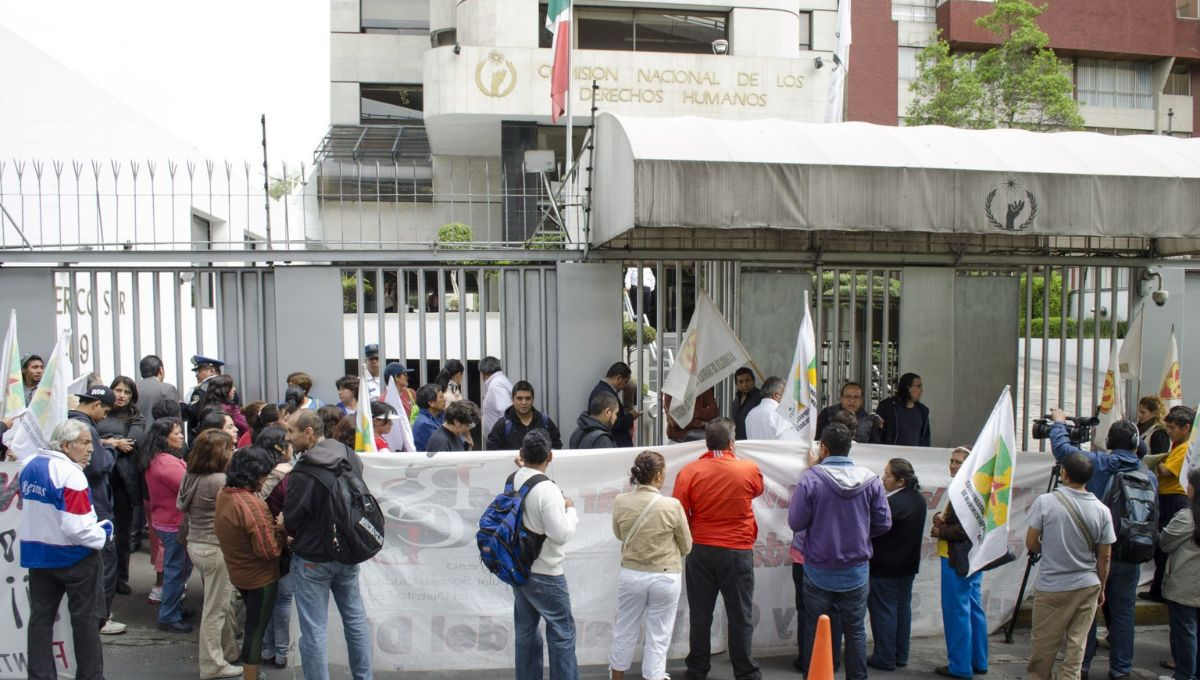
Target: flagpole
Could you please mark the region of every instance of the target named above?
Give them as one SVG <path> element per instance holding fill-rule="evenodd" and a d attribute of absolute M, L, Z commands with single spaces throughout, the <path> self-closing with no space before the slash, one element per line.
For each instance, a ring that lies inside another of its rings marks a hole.
<path fill-rule="evenodd" d="M 567 31 L 568 42 L 567 47 L 566 70 L 567 69 L 565 114 L 566 118 L 566 142 L 565 157 L 566 161 L 565 176 L 569 180 L 574 161 L 573 144 L 573 121 L 572 84 L 573 50 L 575 25 L 572 6 L 571 18 Z"/>

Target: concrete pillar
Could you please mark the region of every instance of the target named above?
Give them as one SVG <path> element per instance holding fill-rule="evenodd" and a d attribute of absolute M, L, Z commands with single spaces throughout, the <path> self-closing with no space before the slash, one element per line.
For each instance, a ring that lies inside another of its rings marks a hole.
<path fill-rule="evenodd" d="M 618 263 L 560 263 L 557 267 L 557 299 L 562 302 L 557 309 L 558 346 L 561 354 L 558 377 L 558 421 L 565 440 L 575 430 L 575 418 L 586 409 L 589 393 L 613 362 L 623 360 L 621 333 L 623 316 L 620 292 L 622 271 Z"/>

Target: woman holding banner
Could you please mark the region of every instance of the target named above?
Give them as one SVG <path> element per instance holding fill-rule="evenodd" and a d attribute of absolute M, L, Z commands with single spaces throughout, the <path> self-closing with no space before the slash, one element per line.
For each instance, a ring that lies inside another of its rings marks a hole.
<path fill-rule="evenodd" d="M 677 499 L 659 493 L 665 479 L 665 459 L 655 451 L 644 451 L 637 456 L 631 471 L 632 491 L 616 496 L 612 512 L 614 534 L 622 541 L 617 610 L 609 662 L 613 680 L 622 680 L 632 663 L 639 632 L 644 635 L 642 677 L 651 680 L 666 678 L 666 661 L 682 584 L 682 558 L 691 551 L 692 539 L 682 505 Z"/>

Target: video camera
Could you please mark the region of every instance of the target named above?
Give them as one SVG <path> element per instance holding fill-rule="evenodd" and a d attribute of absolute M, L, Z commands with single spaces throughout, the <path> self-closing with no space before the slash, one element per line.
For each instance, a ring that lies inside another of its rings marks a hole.
<path fill-rule="evenodd" d="M 1087 417 L 1075 416 L 1069 416 L 1066 424 L 1068 437 L 1070 442 L 1077 445 L 1090 441 L 1092 437 L 1094 428 L 1099 422 L 1099 418 L 1092 416 Z M 1041 418 L 1033 420 L 1031 435 L 1034 439 L 1045 439 L 1049 437 L 1051 427 L 1055 424 L 1051 415 L 1047 414 Z"/>

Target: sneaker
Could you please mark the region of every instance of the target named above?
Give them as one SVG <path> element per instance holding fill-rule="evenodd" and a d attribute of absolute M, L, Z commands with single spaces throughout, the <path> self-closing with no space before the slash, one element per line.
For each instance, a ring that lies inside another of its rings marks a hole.
<path fill-rule="evenodd" d="M 105 635 L 117 635 L 125 633 L 127 628 L 126 624 L 121 623 L 109 618 L 100 629 L 100 634 Z"/>
<path fill-rule="evenodd" d="M 150 604 L 159 604 L 162 600 L 162 586 L 153 586 L 147 598 L 147 602 Z"/>
<path fill-rule="evenodd" d="M 226 678 L 239 678 L 243 677 L 243 668 L 238 665 L 229 665 L 215 675 L 208 678 L 204 678 L 203 680 L 214 680 Z"/>
<path fill-rule="evenodd" d="M 186 634 L 193 632 L 193 626 L 183 621 L 168 623 L 159 623 L 158 628 L 165 632 Z"/>

